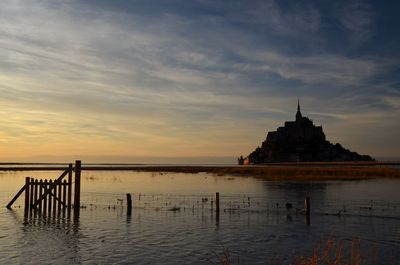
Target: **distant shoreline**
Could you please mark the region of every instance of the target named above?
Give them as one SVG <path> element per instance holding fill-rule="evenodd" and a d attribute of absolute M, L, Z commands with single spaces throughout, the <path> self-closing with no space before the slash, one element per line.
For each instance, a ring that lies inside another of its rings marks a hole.
<path fill-rule="evenodd" d="M 378 179 L 400 179 L 400 167 L 400 163 L 386 163 L 372 162 L 351 163 L 347 162 L 321 163 L 316 163 L 277 163 L 265 165 L 237 166 L 233 165 L 229 166 L 223 165 L 219 166 L 195 165 L 154 165 L 132 164 L 116 164 L 100 163 L 96 164 L 88 163 L 82 165 L 82 170 L 99 171 L 130 171 L 153 172 L 168 172 L 193 174 L 200 173 L 208 173 L 220 176 L 230 175 L 259 178 L 267 180 L 351 180 Z M 60 171 L 66 169 L 66 163 L 0 163 L 0 171 Z M 390 166 L 399 166 L 398 168 Z"/>
<path fill-rule="evenodd" d="M 396 179 L 400 179 L 400 168 L 359 167 L 338 167 L 305 167 L 269 166 L 222 166 L 218 167 L 206 166 L 160 166 L 150 167 L 140 167 L 132 168 L 129 170 L 148 172 L 162 172 L 185 173 L 193 174 L 202 173 L 208 173 L 220 176 L 233 176 L 254 177 L 266 180 L 286 180 L 290 181 L 301 180 L 353 180 L 376 179 L 385 178 Z M 83 170 L 99 170 L 96 168 L 83 167 Z M 102 170 L 121 170 L 117 168 L 102 168 Z"/>

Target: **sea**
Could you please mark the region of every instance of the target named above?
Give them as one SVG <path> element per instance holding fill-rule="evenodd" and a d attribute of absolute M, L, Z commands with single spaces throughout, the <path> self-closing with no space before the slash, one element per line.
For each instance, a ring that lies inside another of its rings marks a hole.
<path fill-rule="evenodd" d="M 339 249 L 343 259 L 358 254 L 365 264 L 400 264 L 400 180 L 386 179 L 351 181 L 266 181 L 260 178 L 229 175 L 215 175 L 207 173 L 188 174 L 180 173 L 124 171 L 82 171 L 80 219 L 63 216 L 52 218 L 36 217 L 24 218 L 24 200 L 23 196 L 16 201 L 10 211 L 6 205 L 22 187 L 27 176 L 42 179 L 55 179 L 62 173 L 57 171 L 1 171 L 0 176 L 0 264 L 220 264 L 227 258 L 231 264 L 290 264 L 300 257 L 308 258 L 315 254 L 322 256 L 326 249 L 330 250 L 333 259 Z M 309 224 L 304 213 L 305 197 L 310 197 L 311 210 Z M 132 213 L 127 213 L 127 193 L 132 195 Z M 216 212 L 216 192 L 220 196 L 220 212 Z"/>

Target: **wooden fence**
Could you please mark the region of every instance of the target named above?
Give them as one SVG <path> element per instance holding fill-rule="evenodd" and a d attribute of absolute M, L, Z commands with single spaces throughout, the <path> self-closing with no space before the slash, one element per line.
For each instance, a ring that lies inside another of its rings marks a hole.
<path fill-rule="evenodd" d="M 69 164 L 68 168 L 55 180 L 37 179 L 26 177 L 25 184 L 21 189 L 14 197 L 7 206 L 8 210 L 23 192 L 25 193 L 24 216 L 27 217 L 59 217 L 61 216 L 70 218 L 72 209 L 73 207 L 74 218 L 78 218 L 80 210 L 80 194 L 81 172 L 81 161 L 77 160 L 74 168 L 73 164 Z M 73 172 L 75 172 L 74 188 L 73 186 Z M 72 205 L 72 192 L 74 195 L 74 201 Z"/>

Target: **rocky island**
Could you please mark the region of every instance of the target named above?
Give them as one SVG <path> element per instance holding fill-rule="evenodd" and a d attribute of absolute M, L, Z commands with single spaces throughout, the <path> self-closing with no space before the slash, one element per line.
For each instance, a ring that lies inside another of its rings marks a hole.
<path fill-rule="evenodd" d="M 279 127 L 276 131 L 272 131 L 268 132 L 266 140 L 262 143 L 261 147 L 257 147 L 254 151 L 244 158 L 242 156 L 238 158 L 238 164 L 260 164 L 286 162 L 324 162 L 359 161 L 375 161 L 370 155 L 361 155 L 344 148 L 339 143 L 333 144 L 327 140 L 321 126 L 315 126 L 312 120 L 307 117 L 303 117 L 300 110 L 300 103 L 298 102 L 296 117 L 295 121 L 286 121 L 283 127 Z"/>

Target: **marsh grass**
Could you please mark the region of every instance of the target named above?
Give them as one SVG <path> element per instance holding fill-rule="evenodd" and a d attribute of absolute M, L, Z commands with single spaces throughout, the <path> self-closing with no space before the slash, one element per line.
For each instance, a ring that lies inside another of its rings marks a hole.
<path fill-rule="evenodd" d="M 209 260 L 212 265 L 233 265 L 235 264 L 239 265 L 240 264 L 240 260 L 238 256 L 236 259 L 236 262 L 234 262 L 228 249 L 224 247 L 223 246 L 223 250 L 222 254 L 213 253 L 216 256 L 217 262 L 212 262 L 214 261 Z"/>
<path fill-rule="evenodd" d="M 314 247 L 312 255 L 308 257 L 300 256 L 295 257 L 294 265 L 339 265 L 344 264 L 359 265 L 363 264 L 362 262 L 360 248 L 360 240 L 356 239 L 352 239 L 351 248 L 349 256 L 344 255 L 344 245 L 343 241 L 336 241 L 332 239 L 328 239 L 322 247 L 318 246 Z"/>
<path fill-rule="evenodd" d="M 286 258 L 286 260 L 293 260 L 292 262 L 286 263 L 279 257 L 275 257 L 270 260 L 265 262 L 265 264 L 272 265 L 282 265 L 286 264 L 291 265 L 355 265 L 374 264 L 378 264 L 376 259 L 377 252 L 369 251 L 370 255 L 362 257 L 361 248 L 361 243 L 359 239 L 353 239 L 350 244 L 345 244 L 343 240 L 328 239 L 323 243 L 319 243 L 313 248 L 312 253 L 308 256 L 296 256 L 293 258 Z M 240 265 L 239 257 L 233 258 L 228 249 L 224 248 L 222 255 L 217 255 L 217 262 L 210 262 L 214 265 L 220 264 L 221 265 Z"/>

